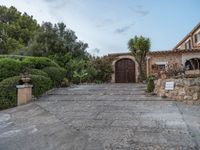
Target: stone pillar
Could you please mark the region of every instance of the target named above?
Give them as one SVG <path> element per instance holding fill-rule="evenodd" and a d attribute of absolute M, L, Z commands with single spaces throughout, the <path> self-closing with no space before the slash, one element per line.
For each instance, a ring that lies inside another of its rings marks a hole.
<path fill-rule="evenodd" d="M 25 84 L 23 85 L 19 85 L 15 86 L 17 87 L 17 103 L 18 107 L 20 105 L 26 104 L 31 101 L 32 97 L 32 88 L 33 86 L 29 84 Z"/>

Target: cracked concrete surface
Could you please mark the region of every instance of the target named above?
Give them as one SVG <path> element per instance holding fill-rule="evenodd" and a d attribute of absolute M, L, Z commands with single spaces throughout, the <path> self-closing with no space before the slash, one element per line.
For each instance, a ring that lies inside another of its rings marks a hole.
<path fill-rule="evenodd" d="M 131 150 L 135 149 L 148 150 L 196 150 L 200 150 L 200 106 L 192 106 L 173 101 L 152 96 L 145 96 L 144 91 L 146 86 L 138 84 L 103 84 L 101 85 L 83 85 L 66 88 L 55 89 L 42 97 L 38 100 L 26 105 L 6 110 L 0 112 L 0 150 Z"/>

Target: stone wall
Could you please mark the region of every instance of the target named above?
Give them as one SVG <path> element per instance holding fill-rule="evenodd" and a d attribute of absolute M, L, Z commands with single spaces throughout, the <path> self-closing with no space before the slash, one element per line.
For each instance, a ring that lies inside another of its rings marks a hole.
<path fill-rule="evenodd" d="M 156 81 L 155 82 L 155 93 L 159 96 L 163 97 L 167 97 L 178 101 L 182 101 L 189 104 L 200 104 L 200 78 L 184 78 L 182 79 L 159 79 Z M 172 81 L 174 82 L 174 90 L 165 90 L 165 83 Z"/>

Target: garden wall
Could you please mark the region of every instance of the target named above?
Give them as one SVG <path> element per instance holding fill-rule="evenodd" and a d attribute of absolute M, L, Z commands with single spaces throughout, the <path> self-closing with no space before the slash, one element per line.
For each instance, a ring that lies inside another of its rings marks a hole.
<path fill-rule="evenodd" d="M 155 81 L 155 93 L 159 96 L 163 97 L 167 97 L 178 101 L 182 101 L 189 104 L 200 104 L 200 78 L 183 78 L 179 79 L 159 79 Z M 168 82 L 174 82 L 174 90 L 165 90 L 165 83 Z"/>

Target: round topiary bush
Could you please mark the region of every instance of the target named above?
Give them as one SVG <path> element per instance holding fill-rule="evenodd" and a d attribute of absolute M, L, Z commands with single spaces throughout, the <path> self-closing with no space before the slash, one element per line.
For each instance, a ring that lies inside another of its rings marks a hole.
<path fill-rule="evenodd" d="M 20 75 L 20 74 L 22 71 L 22 65 L 20 61 L 9 58 L 4 58 L 0 59 L 0 81 L 9 77 Z"/>
<path fill-rule="evenodd" d="M 12 77 L 5 79 L 4 80 L 0 82 L 0 109 L 4 109 L 13 107 L 17 105 L 17 101 L 16 99 L 17 93 L 16 86 L 18 83 L 20 79 L 20 76 L 16 76 Z"/>
<path fill-rule="evenodd" d="M 32 86 L 33 84 L 33 90 L 32 92 L 35 97 L 39 97 L 40 96 L 47 91 L 52 88 L 52 82 L 50 78 L 39 75 L 30 75 L 31 81 Z"/>
<path fill-rule="evenodd" d="M 51 79 L 53 83 L 53 86 L 57 87 L 61 86 L 61 84 L 63 80 L 66 75 L 66 70 L 62 68 L 58 67 L 47 67 L 43 69 L 44 73 L 45 71 Z"/>
<path fill-rule="evenodd" d="M 48 77 L 48 74 L 45 72 L 41 70 L 37 69 L 29 69 L 27 70 L 28 74 L 33 75 L 40 75 L 46 77 Z"/>
<path fill-rule="evenodd" d="M 48 58 L 44 57 L 26 57 L 22 60 L 22 64 L 24 68 L 29 68 L 42 69 L 46 67 L 58 67 L 60 66 L 53 61 Z"/>

